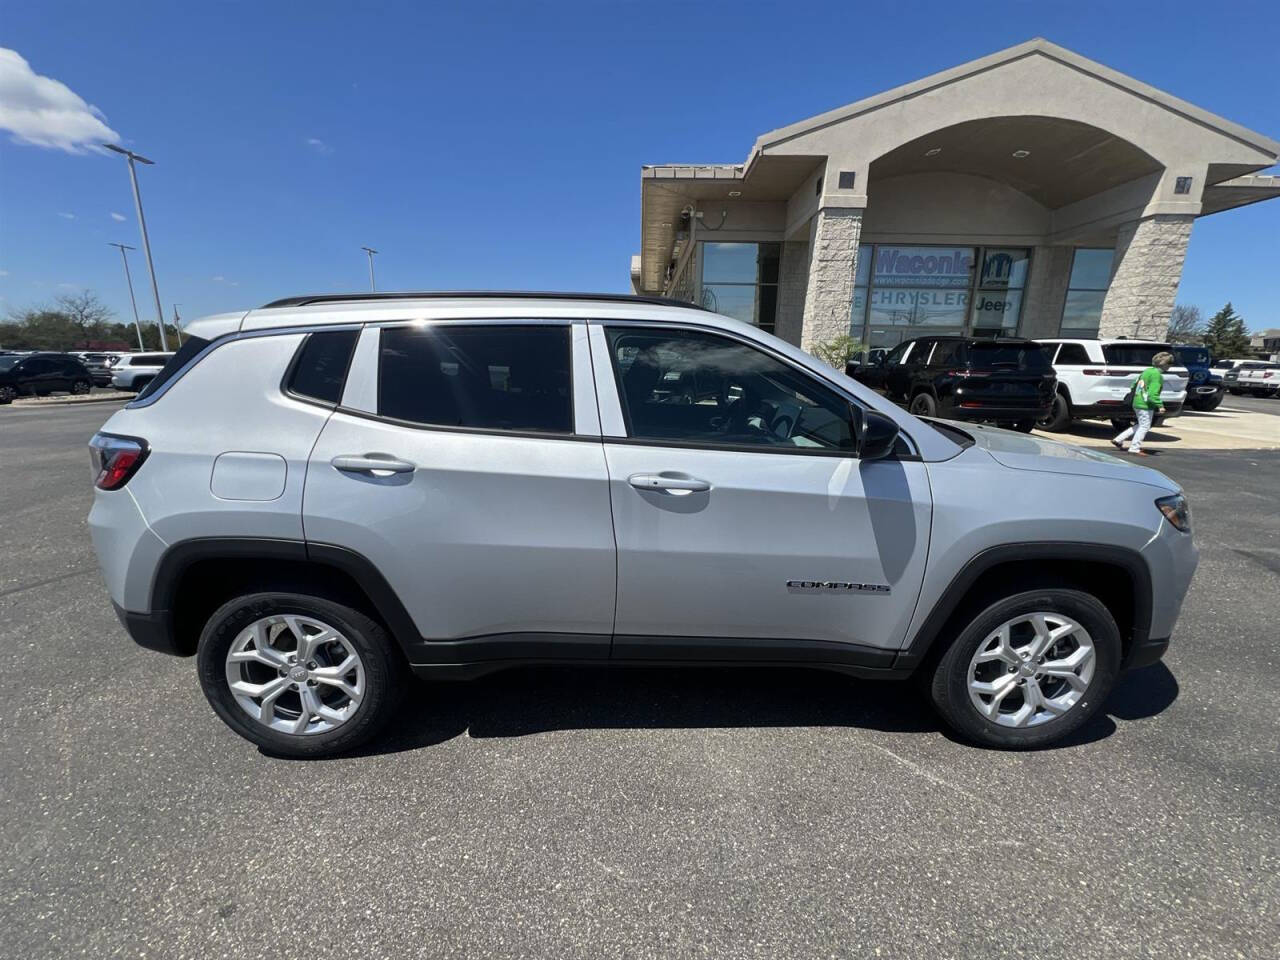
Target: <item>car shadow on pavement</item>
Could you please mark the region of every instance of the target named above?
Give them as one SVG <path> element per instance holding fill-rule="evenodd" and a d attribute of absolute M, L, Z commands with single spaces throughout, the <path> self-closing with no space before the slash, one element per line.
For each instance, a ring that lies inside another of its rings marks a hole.
<path fill-rule="evenodd" d="M 475 738 L 517 737 L 560 730 L 593 729 L 659 729 L 761 727 L 846 727 L 895 732 L 939 732 L 965 745 L 941 724 L 918 685 L 909 681 L 868 681 L 816 670 L 784 668 L 626 668 L 531 667 L 514 669 L 465 683 L 413 683 L 404 706 L 385 732 L 355 755 L 375 755 L 419 749 L 465 735 Z M 1104 739 L 1117 729 L 1114 719 L 1135 720 L 1159 714 L 1178 696 L 1178 683 L 1166 666 L 1159 664 L 1122 677 L 1107 705 L 1090 723 L 1058 746 L 1076 746 Z"/>

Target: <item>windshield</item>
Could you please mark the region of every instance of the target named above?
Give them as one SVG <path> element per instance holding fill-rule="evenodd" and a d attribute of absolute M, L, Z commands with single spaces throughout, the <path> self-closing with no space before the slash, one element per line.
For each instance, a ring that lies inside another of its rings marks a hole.
<path fill-rule="evenodd" d="M 1106 344 L 1102 346 L 1105 362 L 1110 365 L 1144 367 L 1150 366 L 1153 357 L 1159 352 L 1172 352 L 1170 345 L 1161 343 L 1129 344 Z"/>
<path fill-rule="evenodd" d="M 20 356 L 0 356 L 0 372 L 4 372 L 10 370 L 20 362 L 23 358 Z"/>
<path fill-rule="evenodd" d="M 1173 352 L 1178 362 L 1185 366 L 1204 366 L 1210 363 L 1210 354 L 1206 348 L 1186 347 L 1177 347 Z"/>
<path fill-rule="evenodd" d="M 1047 352 L 1038 344 L 1025 343 L 974 342 L 968 346 L 970 367 L 976 369 L 1002 369 L 1041 372 L 1049 372 L 1050 366 Z"/>

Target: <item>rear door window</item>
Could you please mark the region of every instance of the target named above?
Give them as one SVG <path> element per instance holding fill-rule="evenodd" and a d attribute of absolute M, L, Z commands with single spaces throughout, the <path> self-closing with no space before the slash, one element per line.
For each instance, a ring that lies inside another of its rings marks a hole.
<path fill-rule="evenodd" d="M 382 416 L 421 425 L 570 435 L 573 431 L 570 326 L 540 324 L 442 325 L 383 328 L 379 337 L 378 413 Z"/>
<path fill-rule="evenodd" d="M 930 367 L 945 366 L 954 366 L 964 362 L 962 341 L 938 341 L 929 362 Z"/>
<path fill-rule="evenodd" d="M 1087 365 L 1089 361 L 1087 352 L 1082 345 L 1068 343 L 1061 346 L 1056 358 L 1056 364 L 1063 365 Z"/>

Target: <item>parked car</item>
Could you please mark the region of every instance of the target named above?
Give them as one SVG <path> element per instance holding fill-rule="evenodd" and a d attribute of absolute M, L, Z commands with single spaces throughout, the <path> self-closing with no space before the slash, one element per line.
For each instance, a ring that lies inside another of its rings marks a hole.
<path fill-rule="evenodd" d="M 1109 419 L 1118 430 L 1134 420 L 1133 410 L 1125 398 L 1141 372 L 1151 365 L 1151 359 L 1159 352 L 1173 352 L 1173 345 L 1163 342 L 1116 338 L 1112 339 L 1039 339 L 1049 352 L 1057 380 L 1057 392 L 1050 414 L 1039 421 L 1041 427 L 1053 431 L 1064 431 L 1077 419 Z M 1157 424 L 1179 413 L 1185 401 L 1190 374 L 1184 366 L 1175 365 L 1165 374 L 1161 399 L 1167 413 L 1155 419 Z"/>
<path fill-rule="evenodd" d="M 1225 393 L 1221 374 L 1214 371 L 1211 365 L 1211 355 L 1206 347 L 1194 345 L 1174 345 L 1173 352 L 1177 363 L 1188 370 L 1189 380 L 1185 404 L 1199 411 L 1211 411 L 1219 406 Z"/>
<path fill-rule="evenodd" d="M 78 352 L 73 354 L 82 361 L 89 370 L 94 386 L 106 386 L 111 383 L 112 375 L 111 367 L 121 354 L 100 352 Z"/>
<path fill-rule="evenodd" d="M 1268 397 L 1275 396 L 1280 386 L 1280 364 L 1268 361 L 1245 361 L 1236 365 L 1230 373 L 1236 373 L 1235 388 L 1234 392 L 1247 393 L 1255 396 Z"/>
<path fill-rule="evenodd" d="M 139 392 L 157 377 L 168 361 L 174 354 L 170 352 L 123 354 L 111 367 L 111 385 L 118 389 Z"/>
<path fill-rule="evenodd" d="M 942 718 L 969 739 L 998 747 L 1038 747 L 1069 735 L 1101 708 L 1120 672 L 1163 656 L 1197 563 L 1186 499 L 1176 483 L 1148 467 L 1048 440 L 990 428 L 923 420 L 760 328 L 676 302 L 614 295 L 369 295 L 294 298 L 189 324 L 190 338 L 148 392 L 112 415 L 90 444 L 96 479 L 89 526 L 110 595 L 125 629 L 141 646 L 195 657 L 200 683 L 215 712 L 234 730 L 271 753 L 327 756 L 365 741 L 390 719 L 407 673 L 458 680 L 525 663 L 799 664 L 883 679 L 920 676 Z"/>
<path fill-rule="evenodd" d="M 16 397 L 27 395 L 45 396 L 58 391 L 64 391 L 73 394 L 85 394 L 91 390 L 91 374 L 87 367 L 76 358 L 64 353 L 43 352 L 43 353 L 0 355 L 0 404 L 11 403 Z"/>
<path fill-rule="evenodd" d="M 882 388 L 889 398 L 906 402 L 911 413 L 927 417 L 938 416 L 958 420 L 992 422 L 1029 433 L 1038 419 L 1048 414 L 1054 395 L 1054 376 L 1045 351 L 1035 341 L 1014 339 L 989 339 L 942 336 L 910 339 L 869 365 L 851 361 L 845 373 L 873 388 Z"/>

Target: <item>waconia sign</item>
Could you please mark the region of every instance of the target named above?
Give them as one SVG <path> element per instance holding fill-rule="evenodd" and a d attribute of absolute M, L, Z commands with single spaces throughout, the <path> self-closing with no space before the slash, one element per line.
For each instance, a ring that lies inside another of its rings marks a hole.
<path fill-rule="evenodd" d="M 975 248 L 907 247 L 876 245 L 872 284 L 878 286 L 925 286 L 966 287 L 970 286 L 975 260 Z"/>

